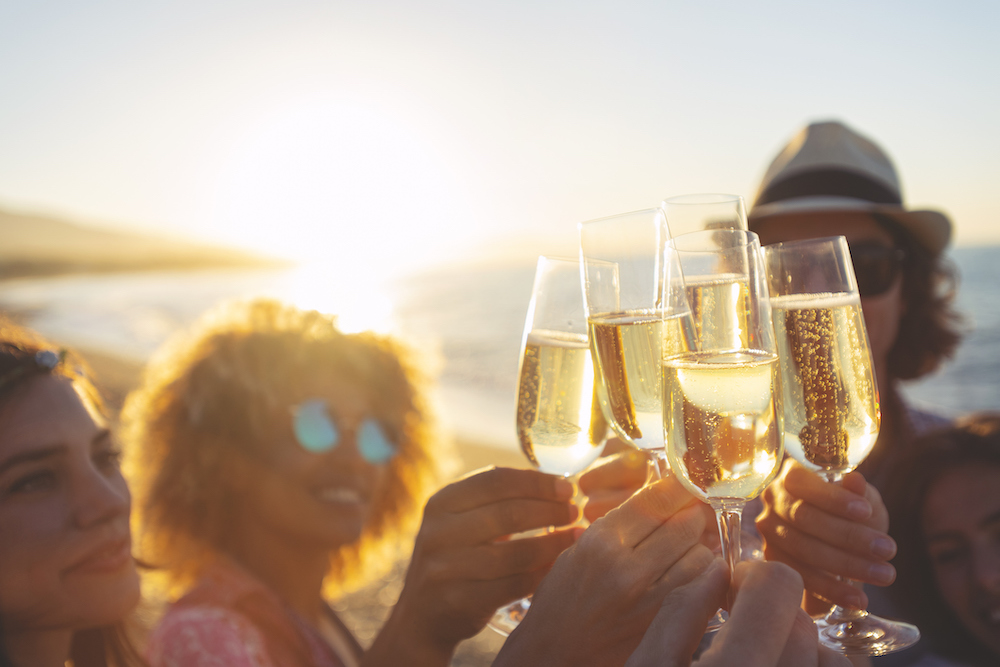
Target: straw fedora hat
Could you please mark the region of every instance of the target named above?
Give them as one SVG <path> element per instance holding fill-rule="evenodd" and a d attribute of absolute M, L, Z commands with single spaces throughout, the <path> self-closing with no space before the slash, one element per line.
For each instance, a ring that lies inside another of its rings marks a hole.
<path fill-rule="evenodd" d="M 948 217 L 941 212 L 930 210 L 908 210 L 904 207 L 900 182 L 895 168 L 888 156 L 878 145 L 840 122 L 831 121 L 813 123 L 804 128 L 785 146 L 767 169 L 748 217 L 751 229 L 766 217 L 826 212 L 876 212 L 884 214 L 898 223 L 934 254 L 940 253 L 947 245 L 951 237 L 952 225 Z"/>

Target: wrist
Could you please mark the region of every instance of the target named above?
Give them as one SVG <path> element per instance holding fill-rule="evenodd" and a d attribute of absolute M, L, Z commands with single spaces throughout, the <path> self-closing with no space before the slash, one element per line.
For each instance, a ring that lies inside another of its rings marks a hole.
<path fill-rule="evenodd" d="M 365 654 L 363 667 L 393 667 L 404 664 L 414 667 L 447 667 L 450 663 L 456 644 L 440 640 L 421 626 L 418 620 L 419 616 L 411 616 L 397 606 L 376 637 L 371 647 Z"/>

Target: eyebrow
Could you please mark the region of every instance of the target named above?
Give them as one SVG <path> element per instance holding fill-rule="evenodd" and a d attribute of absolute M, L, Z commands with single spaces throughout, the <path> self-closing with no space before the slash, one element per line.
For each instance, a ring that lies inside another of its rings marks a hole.
<path fill-rule="evenodd" d="M 0 476 L 10 469 L 23 464 L 36 462 L 62 455 L 65 455 L 68 449 L 67 445 L 54 445 L 38 449 L 33 449 L 29 451 L 14 455 L 0 462 Z"/>
<path fill-rule="evenodd" d="M 962 537 L 955 531 L 947 530 L 944 530 L 929 534 L 926 537 L 928 542 L 944 542 L 950 540 L 958 540 Z M 978 524 L 979 527 L 989 527 L 1000 523 L 1000 509 L 983 518 Z"/>
<path fill-rule="evenodd" d="M 17 466 L 29 463 L 33 463 L 57 456 L 65 455 L 68 451 L 68 446 L 64 444 L 54 444 L 48 446 L 16 454 L 0 462 L 0 475 Z M 90 445 L 92 446 L 107 440 L 112 437 L 111 429 L 103 428 L 91 439 Z"/>

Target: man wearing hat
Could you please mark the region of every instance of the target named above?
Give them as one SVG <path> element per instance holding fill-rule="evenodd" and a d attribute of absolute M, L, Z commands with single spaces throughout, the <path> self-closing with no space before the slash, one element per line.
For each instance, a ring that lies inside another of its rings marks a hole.
<path fill-rule="evenodd" d="M 950 240 L 952 227 L 948 217 L 936 211 L 905 208 L 899 178 L 890 158 L 877 144 L 838 121 L 812 123 L 800 131 L 782 150 L 767 169 L 749 215 L 749 228 L 759 234 L 762 244 L 840 235 L 847 237 L 857 279 L 881 399 L 882 419 L 878 443 L 860 469 L 869 485 L 858 475 L 850 476 L 839 490 L 790 462 L 763 496 L 765 509 L 756 522 L 766 543 L 766 557 L 793 565 L 803 575 L 807 590 L 845 606 L 865 607 L 868 598 L 857 589 L 835 579 L 830 572 L 882 587 L 891 583 L 896 573 L 888 561 L 894 555 L 896 546 L 887 535 L 888 517 L 877 490 L 916 435 L 947 422 L 944 418 L 908 407 L 898 389 L 898 381 L 918 378 L 933 371 L 952 354 L 960 341 L 958 316 L 953 309 L 954 274 L 941 255 Z M 808 610 L 813 614 L 830 605 L 813 601 Z"/>

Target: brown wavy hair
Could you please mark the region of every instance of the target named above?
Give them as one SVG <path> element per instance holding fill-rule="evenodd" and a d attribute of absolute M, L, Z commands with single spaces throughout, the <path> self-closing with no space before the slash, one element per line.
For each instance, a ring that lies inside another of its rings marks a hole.
<path fill-rule="evenodd" d="M 875 213 L 874 218 L 892 237 L 896 246 L 903 250 L 902 271 L 902 297 L 905 309 L 900 320 L 897 337 L 888 355 L 888 369 L 893 378 L 901 380 L 916 379 L 932 372 L 953 355 L 962 337 L 963 319 L 954 307 L 958 278 L 955 266 L 940 254 L 933 254 L 890 217 Z"/>
<path fill-rule="evenodd" d="M 29 379 L 45 375 L 61 377 L 71 382 L 82 400 L 93 411 L 107 420 L 108 415 L 100 394 L 91 378 L 91 372 L 86 362 L 73 351 L 58 348 L 33 331 L 0 316 L 0 410 Z M 75 667 L 123 667 L 145 665 L 136 647 L 143 632 L 143 624 L 136 615 L 130 615 L 114 625 L 74 632 L 70 652 L 70 658 Z M 60 356 L 60 362 L 51 367 L 37 362 L 37 354 L 49 351 Z M 6 660 L 2 644 L 2 628 L 0 628 L 0 665 Z"/>
<path fill-rule="evenodd" d="M 378 417 L 398 434 L 399 450 L 387 466 L 387 479 L 382 496 L 376 499 L 372 518 L 357 541 L 332 552 L 323 591 L 332 596 L 359 585 L 391 563 L 395 547 L 411 534 L 437 474 L 442 444 L 434 436 L 427 403 L 426 378 L 409 350 L 392 338 L 371 333 L 344 334 L 331 317 L 269 300 L 225 304 L 163 348 L 147 369 L 142 386 L 127 398 L 122 417 L 126 451 L 126 468 L 136 498 L 134 520 L 140 556 L 160 571 L 151 582 L 170 598 L 183 593 L 217 555 L 232 554 L 231 518 L 241 504 L 237 492 L 224 483 L 234 454 L 247 455 L 251 448 L 265 446 L 261 435 L 275 431 L 274 415 L 289 413 L 275 408 L 291 405 L 301 388 L 314 378 L 340 377 L 355 384 L 379 413 Z"/>
<path fill-rule="evenodd" d="M 932 433 L 917 439 L 901 464 L 895 467 L 885 487 L 884 499 L 892 519 L 889 532 L 897 542 L 898 550 L 893 562 L 897 572 L 897 579 L 887 591 L 905 618 L 918 626 L 933 650 L 951 659 L 962 660 L 974 665 L 996 665 L 998 657 L 969 633 L 961 622 L 951 611 L 936 585 L 933 567 L 923 531 L 923 509 L 929 492 L 934 483 L 951 470 L 970 465 L 1000 469 L 1000 412 L 984 412 L 970 415 L 957 422 L 955 426 Z"/>

